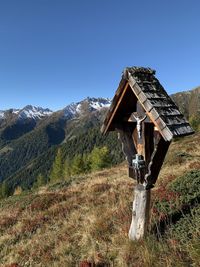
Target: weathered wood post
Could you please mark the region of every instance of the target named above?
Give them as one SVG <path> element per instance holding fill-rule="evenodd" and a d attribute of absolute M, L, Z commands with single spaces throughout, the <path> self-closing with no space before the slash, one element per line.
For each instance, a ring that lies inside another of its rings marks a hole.
<path fill-rule="evenodd" d="M 132 240 L 137 240 L 142 238 L 145 234 L 148 228 L 149 223 L 150 211 L 150 202 L 151 190 L 146 190 L 145 186 L 141 184 L 137 184 L 134 190 L 134 197 L 132 213 L 132 220 L 129 232 L 129 238 Z"/>
<path fill-rule="evenodd" d="M 116 130 L 122 143 L 122 148 L 128 162 L 129 168 L 129 177 L 136 179 L 137 183 L 134 192 L 134 196 L 132 216 L 132 220 L 129 232 L 129 239 L 136 240 L 143 238 L 148 229 L 150 214 L 150 209 L 151 189 L 155 184 L 169 146 L 173 137 L 188 135 L 193 133 L 193 130 L 178 109 L 154 75 L 155 71 L 149 68 L 145 68 L 131 67 L 124 70 L 119 86 L 116 92 L 103 124 L 101 131 L 105 134 L 109 131 Z"/>

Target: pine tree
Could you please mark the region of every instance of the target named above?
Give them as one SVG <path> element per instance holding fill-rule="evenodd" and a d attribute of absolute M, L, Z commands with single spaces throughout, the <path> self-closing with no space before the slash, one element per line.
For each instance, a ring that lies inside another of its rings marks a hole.
<path fill-rule="evenodd" d="M 59 181 L 64 179 L 64 174 L 63 170 L 62 157 L 61 149 L 59 147 L 57 154 L 53 163 L 52 169 L 50 175 L 50 181 L 52 182 Z"/>

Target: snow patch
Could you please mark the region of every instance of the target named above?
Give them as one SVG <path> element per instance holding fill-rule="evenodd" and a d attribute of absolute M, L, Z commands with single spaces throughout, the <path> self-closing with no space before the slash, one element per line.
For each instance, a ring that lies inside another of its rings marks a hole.
<path fill-rule="evenodd" d="M 81 103 L 79 103 L 76 108 L 76 112 L 79 113 L 81 113 L 81 105 L 82 107 Z"/>
<path fill-rule="evenodd" d="M 5 112 L 4 111 L 0 111 L 0 119 L 3 119 L 5 116 Z"/>
<path fill-rule="evenodd" d="M 13 109 L 12 113 L 17 114 L 20 112 L 20 109 Z"/>
<path fill-rule="evenodd" d="M 103 102 L 97 101 L 92 101 L 90 105 L 91 105 L 91 107 L 97 110 L 100 110 L 101 108 L 108 107 L 110 106 L 111 102 L 110 100 L 106 99 L 107 100 Z"/>

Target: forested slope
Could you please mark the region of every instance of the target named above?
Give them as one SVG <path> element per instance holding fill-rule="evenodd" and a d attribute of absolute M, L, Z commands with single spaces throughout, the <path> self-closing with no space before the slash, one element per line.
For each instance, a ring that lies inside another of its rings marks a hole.
<path fill-rule="evenodd" d="M 50 171 L 58 149 L 61 148 L 62 152 L 63 162 L 66 158 L 71 159 L 76 155 L 90 153 L 95 146 L 107 146 L 111 152 L 112 164 L 118 163 L 124 159 L 121 149 L 121 146 L 117 139 L 116 133 L 112 133 L 107 136 L 102 136 L 100 129 L 105 110 L 98 112 L 92 112 L 83 116 L 70 120 L 65 121 L 59 116 L 55 116 L 46 120 L 41 122 L 34 130 L 10 142 L 0 150 L 0 178 L 7 183 L 11 194 L 17 186 L 21 186 L 23 190 L 30 189 L 36 180 L 39 174 L 44 176 L 49 180 Z"/>

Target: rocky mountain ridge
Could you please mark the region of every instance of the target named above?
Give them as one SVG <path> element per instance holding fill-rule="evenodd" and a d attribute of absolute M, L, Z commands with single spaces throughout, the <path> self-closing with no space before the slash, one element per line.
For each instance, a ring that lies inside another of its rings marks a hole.
<path fill-rule="evenodd" d="M 31 119 L 38 120 L 50 115 L 54 112 L 53 111 L 47 108 L 38 107 L 30 105 L 28 105 L 21 109 L 11 109 L 3 111 L 2 109 L 0 112 L 0 120 L 4 120 L 5 119 L 9 116 L 15 118 L 19 120 L 27 119 Z"/>
<path fill-rule="evenodd" d="M 66 118 L 71 118 L 86 112 L 91 112 L 96 110 L 100 110 L 102 108 L 109 107 L 111 103 L 111 100 L 107 98 L 93 98 L 87 97 L 87 98 L 79 102 L 75 103 L 74 102 L 66 106 L 66 107 L 59 111 L 54 111 L 57 112 L 62 112 Z M 18 109 L 0 110 L 0 120 L 4 120 L 9 117 L 14 118 L 15 118 L 19 121 L 25 119 L 32 119 L 36 121 L 52 115 L 54 112 L 48 108 L 44 108 L 36 106 L 30 105 L 28 105 L 21 109 Z"/>
<path fill-rule="evenodd" d="M 187 91 L 179 92 L 172 95 L 171 96 L 171 97 L 175 103 L 176 103 L 180 110 L 184 115 L 187 119 L 189 119 L 195 116 L 200 116 L 200 87 L 197 87 L 197 88 Z"/>
<path fill-rule="evenodd" d="M 52 111 L 51 109 L 30 105 L 28 105 L 21 109 L 17 109 L 13 108 L 8 110 L 0 110 L 0 122 L 7 120 L 14 120 L 22 122 L 24 120 L 30 120 L 39 121 L 46 117 L 48 117 L 55 113 L 59 113 L 63 115 L 63 119 L 71 119 L 75 117 L 95 111 L 100 110 L 103 108 L 108 108 L 110 105 L 112 100 L 108 98 L 100 98 L 88 97 L 83 100 L 75 103 L 73 102 L 62 109 L 57 111 Z M 179 92 L 171 95 L 171 97 L 178 106 L 181 111 L 186 117 L 188 120 L 192 116 L 200 112 L 200 87 L 195 88 L 195 89 L 187 91 Z"/>

